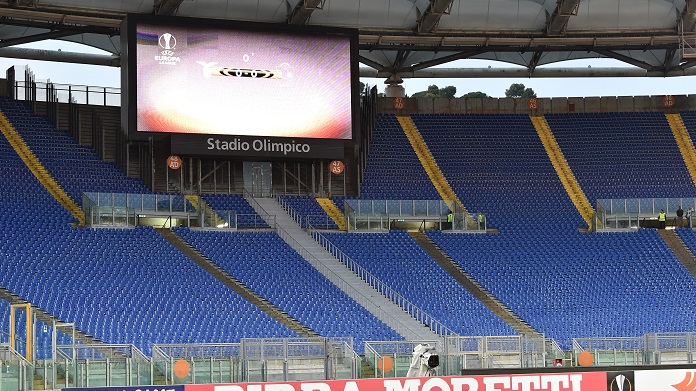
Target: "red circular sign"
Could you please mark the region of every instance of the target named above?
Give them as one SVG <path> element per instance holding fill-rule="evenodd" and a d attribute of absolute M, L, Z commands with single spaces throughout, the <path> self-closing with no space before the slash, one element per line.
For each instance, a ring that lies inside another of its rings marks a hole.
<path fill-rule="evenodd" d="M 181 168 L 182 163 L 182 159 L 178 156 L 174 155 L 172 155 L 167 158 L 167 164 L 170 169 L 176 170 L 180 168 Z"/>
<path fill-rule="evenodd" d="M 399 97 L 395 97 L 397 98 L 394 98 L 393 103 L 394 108 L 399 110 L 404 108 L 405 107 L 405 103 L 403 98 Z"/>
<path fill-rule="evenodd" d="M 334 174 L 341 174 L 344 170 L 344 163 L 341 161 L 335 160 L 330 163 L 330 171 Z"/>
<path fill-rule="evenodd" d="M 539 103 L 537 98 L 529 98 L 528 103 L 528 108 L 534 110 L 538 109 Z"/>
<path fill-rule="evenodd" d="M 675 104 L 675 100 L 674 96 L 670 95 L 667 95 L 663 97 L 663 105 L 666 107 L 673 107 Z"/>

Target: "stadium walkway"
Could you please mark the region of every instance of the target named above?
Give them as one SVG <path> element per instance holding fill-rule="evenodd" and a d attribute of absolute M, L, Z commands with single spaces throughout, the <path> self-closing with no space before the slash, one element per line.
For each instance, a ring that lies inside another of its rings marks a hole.
<path fill-rule="evenodd" d="M 292 240 L 288 240 L 282 235 L 283 239 L 302 256 L 306 258 L 305 253 L 311 254 L 323 267 L 317 268 L 324 276 L 341 289 L 349 296 L 362 305 L 376 317 L 409 341 L 437 341 L 442 347 L 443 341 L 437 334 L 404 311 L 401 307 L 395 304 L 366 283 L 320 245 L 292 219 L 275 199 L 267 198 L 255 198 L 262 210 L 257 212 L 263 215 L 275 215 L 277 225 L 285 231 Z M 326 268 L 335 273 L 327 272 Z M 251 204 L 256 209 L 257 205 Z M 364 304 L 367 299 L 369 304 Z"/>

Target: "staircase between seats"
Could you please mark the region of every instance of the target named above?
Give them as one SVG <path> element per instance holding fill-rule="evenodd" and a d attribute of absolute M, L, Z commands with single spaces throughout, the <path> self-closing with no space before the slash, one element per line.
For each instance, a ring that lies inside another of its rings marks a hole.
<path fill-rule="evenodd" d="M 685 163 L 693 182 L 696 184 L 696 150 L 681 117 L 681 115 L 677 113 L 678 114 L 665 114 Z"/>
<path fill-rule="evenodd" d="M 76 202 L 70 198 L 63 188 L 59 185 L 29 148 L 11 124 L 4 115 L 0 112 L 0 130 L 9 143 L 32 173 L 54 198 L 79 221 L 79 226 L 84 226 L 85 220 L 84 213 Z"/>
<path fill-rule="evenodd" d="M 592 221 L 595 213 L 591 204 L 577 181 L 560 148 L 546 120 L 543 116 L 530 116 L 531 120 L 543 144 L 549 158 L 571 200 L 586 223 L 588 227 L 592 227 Z"/>
<path fill-rule="evenodd" d="M 451 187 L 442 173 L 426 144 L 422 138 L 413 120 L 408 116 L 396 116 L 409 141 L 431 181 L 441 197 L 445 201 L 452 201 L 456 203 L 464 214 L 468 215 L 469 213 Z"/>
<path fill-rule="evenodd" d="M 266 313 L 298 334 L 303 337 L 316 337 L 320 335 L 292 317 L 273 304 L 269 302 L 251 289 L 218 266 L 212 261 L 193 247 L 176 233 L 168 228 L 154 228 L 160 235 L 175 246 L 180 251 L 195 262 L 214 277 Z"/>
<path fill-rule="evenodd" d="M 340 230 L 345 231 L 348 229 L 345 217 L 344 215 L 334 202 L 329 198 L 316 198 L 317 201 L 322 208 L 338 227 Z"/>
<path fill-rule="evenodd" d="M 661 229 L 657 231 L 662 238 L 678 259 L 691 275 L 696 279 L 696 257 L 677 234 L 674 230 L 667 230 Z"/>
<path fill-rule="evenodd" d="M 458 282 L 496 315 L 504 321 L 520 334 L 533 334 L 541 337 L 541 332 L 539 332 L 523 320 L 490 292 L 482 286 L 469 274 L 463 269 L 424 233 L 420 232 L 408 232 L 414 241 L 425 250 L 427 254 L 431 257 Z"/>

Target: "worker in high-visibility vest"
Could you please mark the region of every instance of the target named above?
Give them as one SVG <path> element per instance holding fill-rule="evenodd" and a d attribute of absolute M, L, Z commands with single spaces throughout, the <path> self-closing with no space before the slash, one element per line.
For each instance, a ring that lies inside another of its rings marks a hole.
<path fill-rule="evenodd" d="M 478 215 L 479 229 L 484 230 L 486 229 L 485 215 L 480 211 L 479 210 Z"/>
<path fill-rule="evenodd" d="M 659 227 L 661 229 L 665 229 L 666 227 L 666 213 L 663 211 L 665 210 L 661 210 L 658 215 Z"/>
<path fill-rule="evenodd" d="M 450 229 L 453 229 L 453 213 L 451 212 L 449 212 L 447 216 L 447 220 L 448 226 Z"/>

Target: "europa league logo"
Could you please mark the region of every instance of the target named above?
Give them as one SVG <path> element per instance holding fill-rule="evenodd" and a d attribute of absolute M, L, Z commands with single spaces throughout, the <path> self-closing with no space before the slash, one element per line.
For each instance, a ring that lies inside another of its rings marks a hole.
<path fill-rule="evenodd" d="M 633 391 L 632 384 L 631 380 L 622 374 L 619 374 L 612 380 L 609 387 L 610 391 Z"/>
<path fill-rule="evenodd" d="M 159 38 L 159 45 L 166 50 L 170 50 L 175 48 L 176 44 L 176 39 L 172 34 L 168 33 L 163 33 Z"/>

